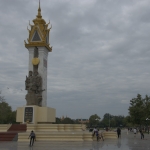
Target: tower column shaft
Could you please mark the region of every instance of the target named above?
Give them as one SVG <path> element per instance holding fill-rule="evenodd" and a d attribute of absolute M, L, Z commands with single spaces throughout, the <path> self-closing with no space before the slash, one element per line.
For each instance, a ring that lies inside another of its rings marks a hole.
<path fill-rule="evenodd" d="M 29 71 L 33 71 L 33 67 L 32 60 L 34 56 L 34 47 L 30 47 L 29 49 L 28 47 L 29 55 L 29 66 L 28 67 Z"/>
<path fill-rule="evenodd" d="M 42 106 L 46 106 L 47 104 L 47 68 L 48 56 L 48 52 L 47 48 L 43 47 L 38 47 L 39 52 L 39 56 L 40 62 L 38 67 L 38 71 L 41 76 L 43 80 L 41 81 L 43 81 L 42 85 L 42 89 L 44 90 L 42 93 L 43 100 L 42 101 Z"/>
<path fill-rule="evenodd" d="M 39 74 L 42 78 L 42 90 L 45 90 L 42 93 L 42 106 L 45 107 L 47 106 L 47 69 L 48 55 L 48 51 L 46 47 L 37 47 L 38 48 L 39 56 L 38 58 L 40 59 L 40 63 L 38 65 L 38 72 Z M 28 47 L 29 53 L 29 71 L 34 71 L 33 67 L 34 67 L 32 63 L 32 59 L 34 58 L 34 49 L 35 47 L 30 47 L 29 49 Z"/>

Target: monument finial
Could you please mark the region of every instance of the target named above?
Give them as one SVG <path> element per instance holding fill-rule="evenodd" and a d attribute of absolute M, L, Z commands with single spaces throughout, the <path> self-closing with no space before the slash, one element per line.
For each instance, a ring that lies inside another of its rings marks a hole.
<path fill-rule="evenodd" d="M 40 0 L 39 1 L 39 8 L 41 11 L 40 4 Z"/>
<path fill-rule="evenodd" d="M 39 1 L 39 5 L 37 18 L 42 18 L 41 14 L 40 1 L 40 0 Z"/>

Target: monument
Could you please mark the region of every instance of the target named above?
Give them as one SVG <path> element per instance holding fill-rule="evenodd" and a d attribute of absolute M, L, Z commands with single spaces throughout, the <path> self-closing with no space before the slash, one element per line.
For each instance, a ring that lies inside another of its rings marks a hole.
<path fill-rule="evenodd" d="M 18 141 L 28 141 L 28 136 L 33 129 L 36 133 L 36 140 L 39 141 L 94 141 L 92 134 L 85 130 L 85 125 L 81 124 L 52 124 L 55 120 L 56 110 L 52 108 L 47 107 L 47 72 L 48 52 L 52 52 L 52 47 L 50 47 L 49 38 L 50 28 L 48 28 L 49 22 L 47 25 L 41 14 L 40 1 L 39 3 L 38 13 L 35 20 L 34 18 L 32 26 L 29 22 L 31 29 L 28 29 L 29 33 L 29 38 L 25 42 L 25 46 L 29 52 L 29 69 L 27 73 L 28 74 L 25 79 L 25 88 L 27 92 L 25 96 L 26 102 L 26 106 L 21 107 L 17 108 L 17 114 L 16 121 L 22 124 L 26 124 L 26 132 L 18 133 Z"/>
<path fill-rule="evenodd" d="M 26 122 L 35 124 L 36 123 L 50 123 L 55 122 L 55 116 L 56 112 L 54 108 L 51 108 L 47 107 L 47 72 L 48 52 L 52 52 L 52 47 L 50 47 L 49 39 L 49 35 L 52 25 L 49 29 L 48 27 L 50 23 L 50 22 L 46 24 L 45 20 L 42 18 L 40 4 L 40 0 L 39 3 L 38 13 L 36 17 L 33 21 L 34 24 L 32 26 L 29 21 L 30 29 L 27 28 L 29 32 L 29 37 L 26 42 L 24 40 L 25 46 L 28 50 L 29 54 L 29 61 L 28 72 L 25 81 L 25 90 L 27 90 L 27 94 L 25 96 L 26 102 L 26 106 L 21 107 L 17 108 L 17 117 L 16 121 L 22 123 L 26 123 Z"/>

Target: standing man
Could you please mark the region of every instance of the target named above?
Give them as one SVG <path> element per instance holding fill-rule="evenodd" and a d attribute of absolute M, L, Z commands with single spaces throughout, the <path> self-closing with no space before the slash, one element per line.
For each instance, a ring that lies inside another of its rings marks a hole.
<path fill-rule="evenodd" d="M 121 137 L 121 130 L 118 126 L 117 131 L 118 138 Z"/>
<path fill-rule="evenodd" d="M 30 146 L 33 146 L 34 142 L 34 139 L 36 142 L 36 137 L 34 132 L 32 130 L 28 138 L 29 139 L 30 137 Z"/>

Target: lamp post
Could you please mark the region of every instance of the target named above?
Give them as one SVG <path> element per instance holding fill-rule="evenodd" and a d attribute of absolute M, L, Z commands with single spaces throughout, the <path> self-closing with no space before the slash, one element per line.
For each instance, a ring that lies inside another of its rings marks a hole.
<path fill-rule="evenodd" d="M 109 115 L 109 130 L 110 128 L 110 113 Z"/>
<path fill-rule="evenodd" d="M 109 114 L 109 130 L 110 128 L 110 123 L 112 122 L 110 122 L 112 118 L 113 120 L 113 117 Z"/>

